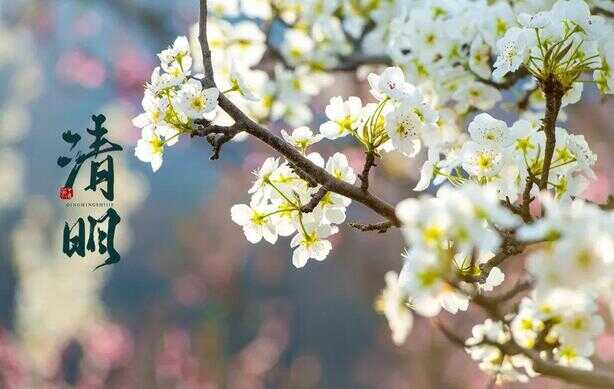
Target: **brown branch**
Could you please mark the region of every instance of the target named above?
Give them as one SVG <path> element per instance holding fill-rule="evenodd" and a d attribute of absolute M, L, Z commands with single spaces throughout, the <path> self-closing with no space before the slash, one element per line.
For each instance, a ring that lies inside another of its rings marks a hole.
<path fill-rule="evenodd" d="M 533 185 L 533 180 L 529 177 L 526 182 L 522 197 L 522 203 L 520 207 L 520 212 L 519 214 L 522 218 L 525 223 L 531 223 L 532 219 L 530 211 L 530 204 L 532 200 L 531 196 L 530 196 Z M 529 169 L 529 174 L 533 174 L 530 171 Z"/>
<path fill-rule="evenodd" d="M 308 203 L 300 207 L 300 211 L 304 213 L 309 213 L 313 211 L 318 205 L 323 198 L 327 195 L 328 191 L 326 188 L 322 187 L 313 195 Z"/>
<path fill-rule="evenodd" d="M 358 175 L 358 176 L 361 181 L 361 189 L 366 192 L 369 188 L 369 173 L 371 168 L 376 166 L 375 161 L 375 153 L 372 151 L 367 151 L 365 157 L 365 162 L 363 168 L 362 173 Z"/>
<path fill-rule="evenodd" d="M 436 319 L 432 319 L 431 322 L 435 327 L 439 329 L 446 338 L 452 343 L 460 347 L 466 347 L 466 343 L 462 336 L 458 335 L 446 326 L 445 326 L 441 320 Z"/>
<path fill-rule="evenodd" d="M 392 61 L 390 57 L 386 55 L 366 55 L 361 53 L 357 53 L 352 55 L 340 58 L 341 62 L 336 66 L 328 70 L 335 71 L 355 71 L 359 66 L 366 65 L 391 65 Z"/>
<path fill-rule="evenodd" d="M 544 155 L 544 161 L 539 184 L 540 191 L 547 188 L 549 173 L 556 143 L 555 131 L 557 118 L 561 106 L 562 98 L 565 93 L 564 88 L 554 75 L 548 75 L 545 79 L 538 81 L 546 99 L 546 110 L 542 125 L 546 138 L 546 143 Z"/>
<path fill-rule="evenodd" d="M 374 231 L 379 233 L 383 233 L 387 232 L 390 228 L 394 226 L 391 221 L 382 222 L 373 224 L 365 224 L 354 222 L 350 223 L 350 226 L 363 232 L 367 232 Z"/>
<path fill-rule="evenodd" d="M 606 202 L 601 204 L 595 203 L 599 208 L 603 210 L 608 211 L 614 210 L 614 197 L 611 193 L 607 198 Z"/>
<path fill-rule="evenodd" d="M 472 72 L 474 74 L 478 81 L 493 87 L 500 90 L 508 89 L 513 86 L 521 79 L 528 75 L 527 71 L 523 67 L 517 71 L 507 76 L 504 81 L 500 82 L 496 82 L 490 79 L 483 78 L 476 74 Z"/>
<path fill-rule="evenodd" d="M 303 171 L 294 164 L 291 162 L 289 162 L 289 165 L 294 173 L 298 175 L 302 180 L 306 181 L 308 186 L 311 187 L 317 187 L 318 183 L 310 176 L 305 172 Z"/>
<path fill-rule="evenodd" d="M 591 14 L 594 15 L 601 15 L 610 18 L 614 18 L 614 12 L 601 8 L 597 7 L 596 7 L 591 10 Z"/>
<path fill-rule="evenodd" d="M 400 225 L 393 206 L 368 192 L 364 192 L 361 188 L 338 179 L 331 175 L 323 168 L 317 165 L 308 159 L 290 144 L 249 118 L 222 93 L 218 100 L 219 105 L 235 122 L 234 127 L 257 138 L 282 155 L 299 169 L 306 173 L 316 182 L 328 190 L 337 193 L 361 203 L 387 219 L 394 225 Z M 202 52 L 205 76 L 202 84 L 207 87 L 215 87 L 211 58 L 211 54 L 206 35 L 207 11 L 207 0 L 200 0 L 200 34 L 199 38 Z"/>
<path fill-rule="evenodd" d="M 494 305 L 502 303 L 510 300 L 514 298 L 519 294 L 527 291 L 532 289 L 534 285 L 534 280 L 532 279 L 519 280 L 510 290 L 509 290 L 498 295 L 486 297 L 486 296 L 483 297 L 488 304 Z"/>
<path fill-rule="evenodd" d="M 236 125 L 230 126 L 225 126 L 213 125 L 207 120 L 202 119 L 198 120 L 195 120 L 196 128 L 191 135 L 192 137 L 197 136 L 206 137 L 207 140 L 212 147 L 213 151 L 212 155 L 210 157 L 211 160 L 215 160 L 219 158 L 219 154 L 223 145 L 231 140 L 240 131 Z"/>

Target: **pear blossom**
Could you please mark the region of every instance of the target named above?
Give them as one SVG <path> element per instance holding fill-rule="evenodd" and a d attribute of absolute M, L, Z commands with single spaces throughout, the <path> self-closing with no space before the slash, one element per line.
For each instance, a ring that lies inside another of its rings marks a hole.
<path fill-rule="evenodd" d="M 234 222 L 242 227 L 247 240 L 251 243 L 259 243 L 263 238 L 269 243 L 274 244 L 277 240 L 277 233 L 275 225 L 272 222 L 272 213 L 276 211 L 272 206 L 265 204 L 257 204 L 253 203 L 248 206 L 244 204 L 234 205 L 231 209 L 231 217 Z"/>
<path fill-rule="evenodd" d="M 273 189 L 267 184 L 270 180 L 272 175 L 279 167 L 279 159 L 271 157 L 266 159 L 261 167 L 258 171 L 254 171 L 253 174 L 257 177 L 251 188 L 247 192 L 253 195 L 255 200 L 258 202 L 264 197 L 269 197 Z"/>
<path fill-rule="evenodd" d="M 281 130 L 282 137 L 288 142 L 298 149 L 305 153 L 308 147 L 320 141 L 324 136 L 320 134 L 314 134 L 312 130 L 305 126 L 295 128 L 290 136 L 285 130 Z"/>
<path fill-rule="evenodd" d="M 333 245 L 326 239 L 338 231 L 337 227 L 324 224 L 320 225 L 312 221 L 304 221 L 303 226 L 293 238 L 290 245 L 294 250 L 292 258 L 292 262 L 295 267 L 300 268 L 304 267 L 309 259 L 312 258 L 318 261 L 323 261 L 331 250 Z"/>
<path fill-rule="evenodd" d="M 285 34 L 284 40 L 284 44 L 281 49 L 284 55 L 290 63 L 296 65 L 304 62 L 311 53 L 315 46 L 313 40 L 304 31 L 297 29 L 288 29 Z"/>
<path fill-rule="evenodd" d="M 294 130 L 281 130 L 281 141 L 297 150 L 282 157 L 267 157 L 256 171 L 246 204 L 233 205 L 229 213 L 250 243 L 288 241 L 294 267 L 303 268 L 311 258 L 321 262 L 332 253 L 331 237 L 345 221 L 351 199 L 338 193 L 317 168 L 324 169 L 336 180 L 355 186 L 350 197 L 375 202 L 369 190 L 359 195 L 355 172 L 345 154 L 333 151 L 326 155 L 310 151 L 309 147 L 324 139 L 357 145 L 376 160 L 392 150 L 422 162 L 414 192 L 441 185 L 434 194 L 401 200 L 394 208 L 396 220 L 386 212 L 378 212 L 397 225 L 407 246 L 399 273 L 387 271 L 384 288 L 375 306 L 386 317 L 395 345 L 406 342 L 416 314 L 430 318 L 444 311 L 457 314 L 492 293 L 504 297 L 513 267 L 501 267 L 501 257 L 527 252 L 524 270 L 533 287 L 515 304 L 500 304 L 501 316 L 476 325 L 464 346 L 468 354 L 495 383 L 526 382 L 534 376 L 533 355 L 565 367 L 591 370 L 596 341 L 606 328 L 597 303 L 610 297 L 614 279 L 614 220 L 609 212 L 581 199 L 595 177 L 596 154 L 579 130 L 555 127 L 553 160 L 545 162 L 545 150 L 552 145 L 548 117 L 552 108 L 546 85 L 561 87 L 561 108 L 581 101 L 589 76 L 602 94 L 614 92 L 614 45 L 611 40 L 614 28 L 606 16 L 590 14 L 596 9 L 614 11 L 610 4 L 601 0 L 516 1 L 422 0 L 417 2 L 313 0 L 298 2 L 250 0 L 211 1 L 207 31 L 216 88 L 202 89 L 203 67 L 196 25 L 189 40 L 182 36 L 157 56 L 160 61 L 145 88 L 141 112 L 132 121 L 143 133 L 135 148 L 135 156 L 158 171 L 165 151 L 186 134 L 194 134 L 201 117 L 223 127 L 242 122 L 231 109 L 217 109 L 220 90 L 233 105 L 258 123 L 281 122 Z M 321 115 L 313 99 L 336 82 L 333 71 L 356 69 L 356 83 L 370 88 L 371 98 L 363 103 L 359 97 L 332 96 Z M 488 113 L 502 109 L 519 115 L 510 125 Z M 414 177 L 386 160 L 385 167 L 400 177 Z M 561 109 L 555 114 L 559 125 L 571 116 Z M 308 160 L 317 173 L 304 168 Z M 332 142 L 321 149 L 329 153 Z"/>
<path fill-rule="evenodd" d="M 409 301 L 407 296 L 404 292 L 400 283 L 397 273 L 393 271 L 390 271 L 385 274 L 386 287 L 376 302 L 376 308 L 385 315 L 391 330 L 393 340 L 396 345 L 400 345 L 404 343 L 413 326 L 413 316 L 408 306 Z"/>
<path fill-rule="evenodd" d="M 489 145 L 482 145 L 475 142 L 467 142 L 463 147 L 462 151 L 463 157 L 463 168 L 470 174 L 477 177 L 482 180 L 487 180 L 497 175 L 503 168 L 505 160 L 505 155 L 502 149 Z"/>
<path fill-rule="evenodd" d="M 164 125 L 164 117 L 168 104 L 168 100 L 157 97 L 154 93 L 149 90 L 146 90 L 142 101 L 142 106 L 145 112 L 140 114 L 133 119 L 132 123 L 135 127 L 142 128 L 149 126 L 155 128 L 160 125 Z"/>
<path fill-rule="evenodd" d="M 344 102 L 342 97 L 337 96 L 330 99 L 330 103 L 326 106 L 325 111 L 326 115 L 329 120 L 320 126 L 320 133 L 327 138 L 333 140 L 351 133 L 357 130 L 362 106 L 360 98 L 352 96 L 345 101 Z"/>
<path fill-rule="evenodd" d="M 588 358 L 592 353 L 592 347 L 587 345 L 583 347 L 578 347 L 566 344 L 554 349 L 554 359 L 561 365 L 583 370 L 593 370 L 593 363 Z"/>
<path fill-rule="evenodd" d="M 423 129 L 423 124 L 419 117 L 414 111 L 410 109 L 409 104 L 405 103 L 400 106 L 386 115 L 386 130 L 394 148 L 406 155 L 412 157 L 416 155 L 420 150 L 421 144 L 420 139 L 420 135 Z"/>
<path fill-rule="evenodd" d="M 510 142 L 509 135 L 509 130 L 505 122 L 496 119 L 486 113 L 481 113 L 474 118 L 467 128 L 472 140 L 482 145 L 491 145 L 497 147 L 508 146 Z"/>
<path fill-rule="evenodd" d="M 258 101 L 259 99 L 255 94 L 253 90 L 246 82 L 240 71 L 239 72 L 234 61 L 231 62 L 230 81 L 231 86 L 230 89 L 232 91 L 236 91 L 247 100 L 252 101 Z"/>
<path fill-rule="evenodd" d="M 210 113 L 216 109 L 219 92 L 215 87 L 204 89 L 199 81 L 192 79 L 184 84 L 177 94 L 176 101 L 176 110 L 190 119 L 206 117 L 206 114 Z"/>
<path fill-rule="evenodd" d="M 516 27 L 511 27 L 506 33 L 504 37 L 497 42 L 497 50 L 498 54 L 497 59 L 494 64 L 495 69 L 492 74 L 494 80 L 501 80 L 507 73 L 516 71 L 524 61 L 530 45 L 527 31 Z"/>
<path fill-rule="evenodd" d="M 390 67 L 385 69 L 381 75 L 377 75 L 373 73 L 369 74 L 368 79 L 371 89 L 371 93 L 377 100 L 381 100 L 387 97 L 400 100 L 407 96 L 407 94 L 414 91 L 414 87 L 405 81 L 405 76 L 401 68 L 397 67 Z"/>
<path fill-rule="evenodd" d="M 240 58 L 242 63 L 246 66 L 251 66 L 257 64 L 261 59 L 265 50 L 265 37 L 263 33 L 257 25 L 250 21 L 243 21 L 236 24 L 232 25 L 229 36 L 226 37 L 228 55 L 233 58 Z"/>
<path fill-rule="evenodd" d="M 175 76 L 175 77 L 182 76 L 184 77 L 189 74 L 192 63 L 189 41 L 186 36 L 179 36 L 174 42 L 172 46 L 167 49 L 162 51 L 158 56 L 161 62 L 162 69 L 166 72 Z"/>
<path fill-rule="evenodd" d="M 165 145 L 164 141 L 157 135 L 155 133 L 152 127 L 144 127 L 142 130 L 142 135 L 137 144 L 135 150 L 135 156 L 140 160 L 147 163 L 150 163 L 153 171 L 156 172 L 161 166 L 163 162 L 164 147 Z"/>
<path fill-rule="evenodd" d="M 349 164 L 347 157 L 343 154 L 339 152 L 330 157 L 326 164 L 326 170 L 337 179 L 353 184 L 356 179 L 356 174 L 352 168 Z"/>

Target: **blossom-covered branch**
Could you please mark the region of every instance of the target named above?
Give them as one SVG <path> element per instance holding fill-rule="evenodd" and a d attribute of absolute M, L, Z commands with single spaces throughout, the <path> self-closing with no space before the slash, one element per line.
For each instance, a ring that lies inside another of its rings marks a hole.
<path fill-rule="evenodd" d="M 582 199 L 582 194 L 595 175 L 593 169 L 597 158 L 583 136 L 561 127 L 564 107 L 580 100 L 585 84 L 592 83 L 604 94 L 614 92 L 614 46 L 608 38 L 614 31 L 611 20 L 593 15 L 583 0 L 560 0 L 547 10 L 539 2 L 516 3 L 429 0 L 418 2 L 301 2 L 299 7 L 291 0 L 256 1 L 201 0 L 199 27 L 191 42 L 183 36 L 159 54 L 161 67 L 154 70 L 143 100 L 144 112 L 133 123 L 144 131 L 135 155 L 159 170 L 165 148 L 174 145 L 181 136 L 204 137 L 213 148 L 212 160 L 219 157 L 223 144 L 253 135 L 282 157 L 268 157 L 255 173 L 249 203 L 232 206 L 231 217 L 251 243 L 276 243 L 280 237 L 289 237 L 294 267 L 304 267 L 311 258 L 322 262 L 333 249 L 329 237 L 338 232 L 352 199 L 371 209 L 384 219 L 375 224 L 349 223 L 357 230 L 383 232 L 399 226 L 407 244 L 400 273 L 389 272 L 377 306 L 387 317 L 395 344 L 402 344 L 411 330 L 414 312 L 432 318 L 444 310 L 456 315 L 473 303 L 482 307 L 491 318 L 473 328 L 473 336 L 464 341 L 438 322 L 447 337 L 464 346 L 471 357 L 498 382 L 523 381 L 540 374 L 594 386 L 611 386 L 611 374 L 592 370 L 595 338 L 605 329 L 597 310 L 598 297 L 611 295 L 613 283 L 614 222 L 608 206 L 598 206 Z M 415 192 L 438 186 L 436 194 L 407 199 L 394 206 L 371 194 L 370 178 L 384 153 L 396 153 L 410 159 L 426 150 Z M 313 121 L 310 99 L 332 83 L 331 71 L 355 71 L 368 77 L 371 103 L 356 96 L 333 96 L 324 110 L 325 120 L 315 131 L 305 125 Z M 366 159 L 358 175 L 340 151 L 326 159 L 311 147 L 324 140 L 345 140 L 361 148 Z M 489 293 L 506 281 L 505 264 L 531 252 L 519 281 L 506 292 Z M 497 106 L 505 108 L 503 90 L 518 95 L 511 109 L 521 116 L 511 125 L 486 113 Z M 286 122 L 295 129 L 277 134 L 267 126 L 272 121 Z M 248 18 L 232 24 L 226 20 L 240 15 Z"/>

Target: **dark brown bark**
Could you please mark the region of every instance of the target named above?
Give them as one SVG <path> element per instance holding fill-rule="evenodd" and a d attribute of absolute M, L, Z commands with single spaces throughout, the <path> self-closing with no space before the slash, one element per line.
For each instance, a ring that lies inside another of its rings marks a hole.
<path fill-rule="evenodd" d="M 550 75 L 544 80 L 540 81 L 540 86 L 546 98 L 546 110 L 542 125 L 546 138 L 546 142 L 544 154 L 544 158 L 539 185 L 540 190 L 545 190 L 547 187 L 550 169 L 556 143 L 555 131 L 557 118 L 561 107 L 562 98 L 566 91 L 554 75 Z"/>

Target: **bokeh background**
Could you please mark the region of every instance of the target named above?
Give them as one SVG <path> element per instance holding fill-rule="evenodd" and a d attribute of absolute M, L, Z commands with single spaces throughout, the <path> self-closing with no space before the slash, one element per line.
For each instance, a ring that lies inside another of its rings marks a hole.
<path fill-rule="evenodd" d="M 404 347 L 397 347 L 392 343 L 386 321 L 373 310 L 373 302 L 383 285 L 383 274 L 389 270 L 399 270 L 402 239 L 397 231 L 381 234 L 358 233 L 345 225 L 334 238 L 334 252 L 322 263 L 311 262 L 303 269 L 292 268 L 288 243 L 249 245 L 229 217 L 230 205 L 247 201 L 251 173 L 271 152 L 253 140 L 226 145 L 220 161 L 208 161 L 209 149 L 202 140 L 183 140 L 167 153 L 163 168 L 156 174 L 133 157 L 133 146 L 140 133 L 129 121 L 138 113 L 144 85 L 157 61 L 154 55 L 180 35 L 186 35 L 197 16 L 197 1 L 133 0 L 0 1 L 0 388 L 488 388 L 491 382 L 461 349 L 455 348 L 424 319 L 418 319 Z M 64 130 L 84 131 L 93 113 L 105 113 L 111 137 L 127 149 L 116 161 L 116 207 L 123 218 L 116 242 L 124 258 L 119 264 L 93 272 L 101 256 L 67 258 L 61 252 L 61 226 L 86 211 L 67 209 L 56 193 L 68 174 L 54 163 L 68 149 L 59 136 Z M 588 190 L 589 197 L 602 202 L 612 189 L 613 100 L 602 101 L 590 87 L 585 89 L 585 100 L 569 109 L 569 128 L 585 134 L 592 148 L 598 153 L 597 180 Z M 412 190 L 420 164 L 392 155 L 379 166 L 373 188 L 392 203 L 415 194 Z M 614 338 L 609 302 L 603 303 L 608 330 L 599 340 L 595 360 L 598 366 L 614 368 Z M 367 96 L 367 88 L 351 74 L 336 77 L 334 94 Z M 452 317 L 442 313 L 443 320 L 465 335 L 482 317 L 478 310 Z M 357 169 L 361 164 L 361 152 L 350 143 L 322 142 L 316 149 L 326 156 L 343 147 Z M 323 108 L 331 96 L 325 93 L 314 100 L 314 129 L 323 121 Z M 353 205 L 348 220 L 377 221 L 369 211 Z M 526 387 L 568 387 L 556 381 L 539 378 Z M 271 127 L 278 132 L 284 125 L 278 122 Z"/>

